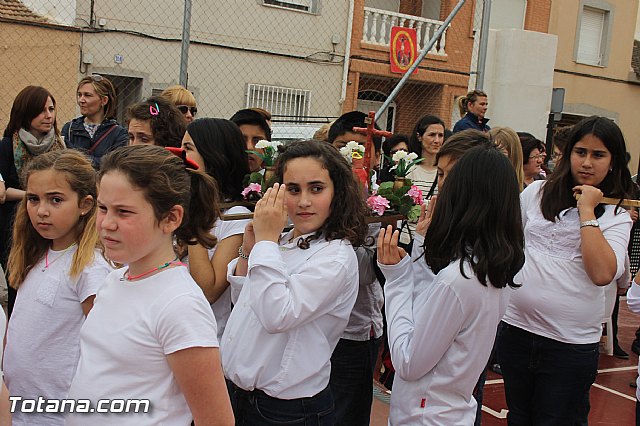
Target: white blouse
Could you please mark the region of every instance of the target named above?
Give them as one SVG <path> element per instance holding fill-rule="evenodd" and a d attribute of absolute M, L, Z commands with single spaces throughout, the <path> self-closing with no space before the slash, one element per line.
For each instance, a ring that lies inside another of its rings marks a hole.
<path fill-rule="evenodd" d="M 461 274 L 459 261 L 455 261 L 435 275 L 414 274 L 429 267 L 417 269 L 411 266 L 412 259 L 406 255 L 397 265 L 379 265 L 387 280 L 385 287 L 385 300 L 391 356 L 396 372 L 390 406 L 389 425 L 470 425 L 474 422 L 477 403 L 472 396 L 473 389 L 488 360 L 495 339 L 497 327 L 506 309 L 509 291 L 480 283 L 467 263 L 464 267 L 466 278 Z M 422 257 L 417 263 L 426 263 Z"/>
<path fill-rule="evenodd" d="M 585 344 L 598 342 L 601 335 L 601 322 L 604 315 L 604 287 L 595 285 L 586 274 L 581 252 L 580 220 L 577 208 L 570 208 L 561 212 L 556 222 L 547 221 L 542 214 L 540 203 L 544 181 L 534 181 L 521 194 L 521 205 L 525 239 L 525 263 L 517 279 L 523 286 L 513 291 L 504 321 L 535 334 L 562 342 L 574 344 Z M 615 206 L 607 205 L 603 214 L 598 220 L 603 235 L 615 253 L 617 268 L 613 281 L 622 276 L 632 222 L 629 215 L 624 208 L 615 213 Z"/>
<path fill-rule="evenodd" d="M 358 286 L 358 265 L 354 249 L 347 240 L 313 240 L 306 251 L 297 247 L 298 238 L 288 242 L 292 236 L 291 232 L 282 236 L 280 244 L 268 241 L 257 242 L 249 255 L 247 277 L 234 276 L 237 258 L 228 265 L 228 279 L 232 288 L 232 299 L 235 305 L 227 323 L 221 344 L 222 363 L 225 376 L 242 389 L 249 390 L 260 389 L 274 398 L 291 399 L 314 396 L 328 386 L 330 372 L 330 357 L 346 326 L 357 296 Z"/>

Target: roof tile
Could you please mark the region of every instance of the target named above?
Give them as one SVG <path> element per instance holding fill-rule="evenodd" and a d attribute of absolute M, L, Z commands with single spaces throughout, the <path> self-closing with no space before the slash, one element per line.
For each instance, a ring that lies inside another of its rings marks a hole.
<path fill-rule="evenodd" d="M 41 22 L 48 22 L 47 18 L 34 12 L 19 0 L 0 0 L 0 18 L 14 19 L 17 20 Z"/>

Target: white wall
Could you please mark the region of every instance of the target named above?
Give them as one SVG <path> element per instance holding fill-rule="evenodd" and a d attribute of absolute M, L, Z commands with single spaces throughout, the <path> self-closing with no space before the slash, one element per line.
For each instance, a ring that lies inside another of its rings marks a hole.
<path fill-rule="evenodd" d="M 399 0 L 365 0 L 365 7 L 369 7 L 384 10 L 396 12 L 400 11 L 399 10 Z"/>
<path fill-rule="evenodd" d="M 522 29 L 523 27 L 526 10 L 526 6 L 527 0 L 492 0 L 491 5 L 490 28 L 493 29 L 498 29 L 513 28 Z"/>
<path fill-rule="evenodd" d="M 76 0 L 21 0 L 25 5 L 35 12 L 48 18 L 58 23 L 69 25 L 74 25 L 76 9 Z"/>
<path fill-rule="evenodd" d="M 640 6 L 638 9 L 636 21 L 635 37 L 635 40 L 640 40 Z"/>
<path fill-rule="evenodd" d="M 484 86 L 489 98 L 489 108 L 487 115 L 491 127 L 502 126 L 512 127 L 515 131 L 527 131 L 544 141 L 553 87 L 554 68 L 557 44 L 557 36 L 549 34 L 515 29 L 504 29 L 502 30 L 491 30 L 489 38 L 486 73 Z"/>

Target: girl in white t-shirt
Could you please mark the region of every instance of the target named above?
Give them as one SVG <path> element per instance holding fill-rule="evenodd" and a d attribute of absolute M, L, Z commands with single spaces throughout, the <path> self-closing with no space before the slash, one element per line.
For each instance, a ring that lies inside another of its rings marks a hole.
<path fill-rule="evenodd" d="M 606 118 L 593 116 L 575 125 L 560 161 L 547 181 L 534 181 L 521 193 L 522 215 L 524 224 L 526 261 L 520 276 L 522 287 L 513 293 L 499 333 L 497 355 L 502 369 L 510 424 L 586 424 L 589 409 L 588 393 L 597 373 L 601 327 L 605 304 L 604 288 L 622 275 L 632 223 L 629 214 L 621 207 L 600 204 L 603 197 L 630 198 L 633 188 L 625 156 L 626 148 L 622 133 L 614 122 Z M 574 194 L 581 194 L 577 203 Z"/>
<path fill-rule="evenodd" d="M 129 266 L 110 273 L 97 295 L 94 309 L 82 328 L 80 340 L 81 355 L 68 398 L 90 400 L 96 411 L 88 414 L 71 414 L 67 416 L 67 425 L 189 425 L 193 419 L 196 425 L 229 425 L 234 422 L 220 365 L 215 320 L 208 302 L 184 265 L 177 261 L 173 248 L 174 235 L 179 243 L 196 242 L 209 248 L 216 242 L 209 232 L 217 217 L 215 183 L 211 177 L 196 170 L 197 166 L 187 159 L 184 150 L 147 145 L 122 147 L 103 158 L 100 170 L 97 225 L 107 258 Z M 97 413 L 98 409 L 113 406 L 113 400 L 141 400 L 139 412 Z"/>
<path fill-rule="evenodd" d="M 249 172 L 245 141 L 240 130 L 236 124 L 228 120 L 215 118 L 205 118 L 196 120 L 189 125 L 183 139 L 182 146 L 188 158 L 195 162 L 200 168 L 216 180 L 220 203 L 231 204 L 242 201 L 243 179 Z M 199 244 L 188 245 L 188 258 L 190 274 L 203 290 L 214 312 L 218 330 L 218 340 L 221 340 L 232 306 L 229 284 L 226 273 L 228 263 L 236 257 L 241 244 L 245 226 L 249 223 L 250 219 L 238 220 L 223 220 L 219 217 L 211 231 L 218 241 L 212 249 L 207 249 Z M 236 205 L 222 210 L 224 214 L 231 215 L 252 213 L 246 206 Z"/>
<path fill-rule="evenodd" d="M 10 285 L 17 289 L 17 297 L 8 328 L 4 365 L 5 378 L 11 395 L 27 399 L 60 399 L 66 397 L 79 357 L 79 337 L 80 329 L 93 305 L 96 292 L 112 269 L 96 248 L 98 237 L 95 231 L 95 203 L 97 190 L 94 170 L 86 157 L 76 150 L 60 150 L 39 155 L 30 163 L 24 174 L 26 195 L 19 205 L 13 230 L 13 243 L 8 263 Z M 35 412 L 26 408 L 22 413 L 20 400 L 13 415 L 13 424 L 46 425 L 63 425 L 64 418 L 61 412 Z"/>
<path fill-rule="evenodd" d="M 519 190 L 515 172 L 508 159 L 495 148 L 487 145 L 472 148 L 455 163 L 440 192 L 424 240 L 424 259 L 420 258 L 415 261 L 425 263 L 435 275 L 418 272 L 407 253 L 398 246 L 398 231 L 382 230 L 378 240 L 378 262 L 386 278 L 385 301 L 390 351 L 396 372 L 390 406 L 389 425 L 473 425 L 476 414 L 476 402 L 471 394 L 488 359 L 495 339 L 496 329 L 507 307 L 509 292 L 505 286 L 516 287 L 514 277 L 524 263 L 523 240 L 518 196 Z"/>
<path fill-rule="evenodd" d="M 358 291 L 358 262 L 352 245 L 361 245 L 366 237 L 365 206 L 358 185 L 347 162 L 334 147 L 324 142 L 314 141 L 302 141 L 291 143 L 277 159 L 276 178 L 282 184 L 275 184 L 257 204 L 253 221 L 246 227 L 238 259 L 230 263 L 228 278 L 231 284 L 234 307 L 225 330 L 221 347 L 223 366 L 227 378 L 233 382 L 234 410 L 238 424 L 265 425 L 275 424 L 304 425 L 313 419 L 318 425 L 333 425 L 335 421 L 332 396 L 329 387 L 330 357 L 348 322 Z M 292 231 L 281 234 L 289 219 L 293 224 Z"/>

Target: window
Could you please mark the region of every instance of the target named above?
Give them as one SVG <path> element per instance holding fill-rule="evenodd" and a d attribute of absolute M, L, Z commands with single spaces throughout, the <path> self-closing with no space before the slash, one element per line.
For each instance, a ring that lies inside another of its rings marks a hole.
<path fill-rule="evenodd" d="M 582 15 L 582 20 L 580 30 L 580 35 L 577 60 L 586 64 L 601 65 L 602 61 L 602 44 L 606 12 L 589 8 L 585 8 Z"/>
<path fill-rule="evenodd" d="M 264 5 L 274 6 L 296 10 L 307 12 L 317 12 L 317 8 L 316 6 L 317 0 L 263 0 Z"/>
<path fill-rule="evenodd" d="M 576 43 L 574 57 L 576 62 L 588 65 L 599 66 L 606 66 L 608 61 L 609 45 L 610 35 L 612 24 L 613 9 L 605 2 L 594 0 L 582 0 L 580 11 L 578 18 L 578 25 L 576 33 Z"/>
<path fill-rule="evenodd" d="M 310 91 L 299 89 L 257 84 L 248 84 L 247 91 L 246 108 L 262 108 L 268 111 L 275 117 L 286 117 L 288 121 L 295 122 L 297 121 L 302 122 L 309 115 L 310 107 Z"/>

